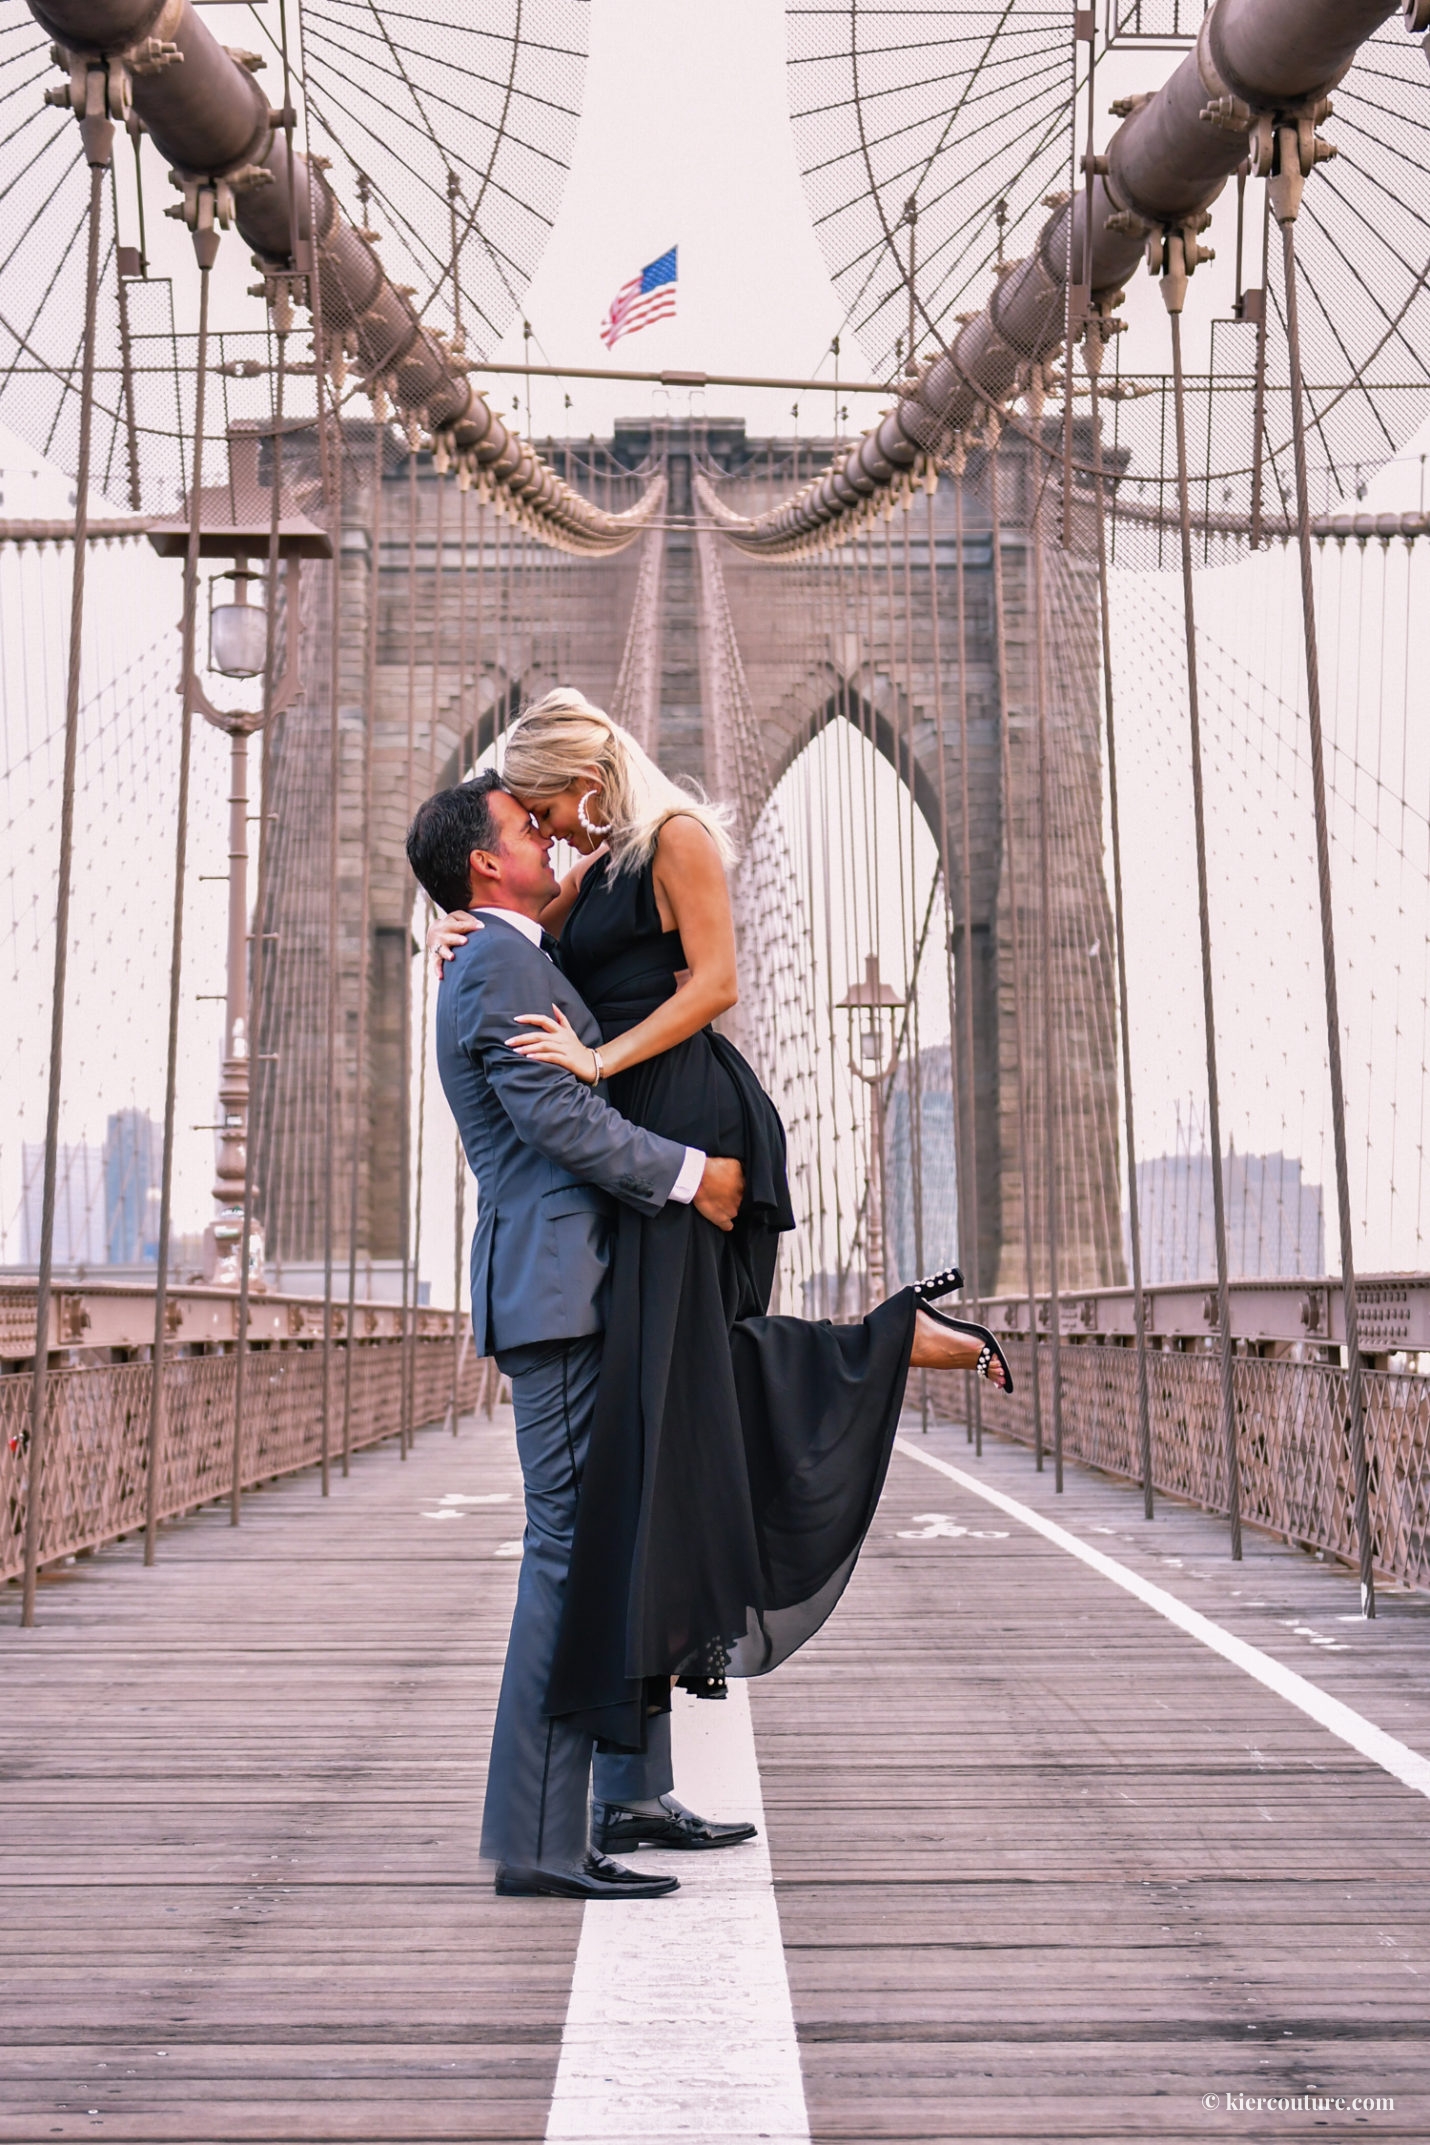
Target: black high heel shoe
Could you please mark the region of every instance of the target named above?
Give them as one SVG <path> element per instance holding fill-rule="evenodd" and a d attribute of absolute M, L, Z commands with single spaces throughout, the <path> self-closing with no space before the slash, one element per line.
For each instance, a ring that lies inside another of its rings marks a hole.
<path fill-rule="evenodd" d="M 729 1651 L 720 1639 L 712 1639 L 676 1678 L 677 1687 L 703 1700 L 725 1700 L 728 1696 L 728 1685 L 725 1672 L 731 1657 Z"/>
<path fill-rule="evenodd" d="M 921 1309 L 937 1323 L 951 1330 L 979 1340 L 982 1345 L 974 1374 L 992 1384 L 987 1374 L 995 1360 L 1002 1369 L 1005 1384 L 999 1389 L 1010 1395 L 1014 1390 L 1011 1369 L 998 1341 L 990 1330 L 974 1322 L 957 1319 L 935 1309 L 932 1300 L 950 1293 L 962 1286 L 963 1277 L 957 1268 L 951 1268 L 914 1283 L 914 1293 Z"/>

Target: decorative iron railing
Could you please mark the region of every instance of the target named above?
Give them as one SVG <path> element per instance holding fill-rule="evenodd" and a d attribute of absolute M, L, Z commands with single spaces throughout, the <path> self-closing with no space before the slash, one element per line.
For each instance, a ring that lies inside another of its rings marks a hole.
<path fill-rule="evenodd" d="M 1355 1564 L 1358 1557 L 1346 1370 L 1337 1364 L 1238 1355 L 1234 1366 L 1241 1519 L 1287 1541 Z M 1377 1572 L 1413 1587 L 1430 1587 L 1430 1378 L 1388 1371 L 1366 1371 L 1364 1385 L 1374 1561 Z M 1221 1412 L 1218 1356 L 1203 1343 L 1148 1350 L 1153 1489 L 1220 1514 L 1228 1511 L 1226 1449 Z M 1140 1481 L 1136 1350 L 1127 1342 L 1070 1339 L 1059 1349 L 1063 1454 L 1127 1480 Z M 1026 1338 L 1004 1341 L 1016 1384 L 1013 1399 L 991 1398 L 984 1402 L 984 1421 L 1003 1435 L 1034 1444 L 1033 1346 Z M 1043 1441 L 1050 1450 L 1052 1435 L 1051 1351 L 1045 1342 L 1037 1351 Z M 962 1379 L 930 1380 L 941 1412 L 961 1422 L 965 1413 Z"/>
<path fill-rule="evenodd" d="M 39 1566 L 144 1530 L 152 1364 L 142 1361 L 55 1368 L 49 1373 L 40 1490 Z M 169 1520 L 231 1493 L 234 1477 L 235 1353 L 171 1356 L 164 1365 L 165 1403 L 157 1502 L 158 1518 Z M 242 1490 L 316 1464 L 322 1458 L 324 1355 L 320 1345 L 255 1346 L 248 1354 L 237 1475 Z M 32 1380 L 26 1371 L 0 1376 L 0 1579 L 15 1579 L 23 1570 L 29 1475 L 27 1440 Z M 401 1424 L 404 1347 L 400 1337 L 357 1342 L 353 1352 L 348 1443 L 354 1451 L 397 1435 Z M 448 1415 L 453 1393 L 453 1337 L 421 1335 L 411 1343 L 412 1423 L 420 1428 Z M 328 1446 L 334 1464 L 342 1451 L 345 1351 L 337 1348 L 331 1365 Z M 459 1406 L 473 1408 L 485 1366 L 467 1345 L 457 1378 Z"/>

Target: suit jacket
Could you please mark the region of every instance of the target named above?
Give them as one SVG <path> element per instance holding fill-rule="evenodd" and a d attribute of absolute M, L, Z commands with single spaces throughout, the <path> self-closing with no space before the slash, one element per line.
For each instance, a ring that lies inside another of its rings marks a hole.
<path fill-rule="evenodd" d="M 507 1047 L 506 1038 L 521 1033 L 515 1016 L 559 1006 L 584 1042 L 600 1045 L 600 1028 L 581 998 L 544 952 L 498 917 L 467 937 L 448 967 L 438 991 L 436 1042 L 440 1077 L 478 1187 L 478 1216 L 471 1249 L 471 1294 L 476 1344 L 481 1354 L 601 1331 L 613 1198 L 649 1214 L 663 1208 L 685 1161 L 686 1148 L 629 1123 L 594 1090 L 559 1068 L 530 1061 Z"/>

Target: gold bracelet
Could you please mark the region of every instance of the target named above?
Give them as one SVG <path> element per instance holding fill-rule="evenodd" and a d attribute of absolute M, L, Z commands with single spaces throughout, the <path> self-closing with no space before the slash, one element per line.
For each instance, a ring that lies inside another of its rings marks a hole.
<path fill-rule="evenodd" d="M 593 1087 L 599 1084 L 604 1079 L 605 1075 L 602 1057 L 600 1051 L 593 1048 L 591 1052 L 595 1069 L 595 1076 L 591 1083 Z"/>

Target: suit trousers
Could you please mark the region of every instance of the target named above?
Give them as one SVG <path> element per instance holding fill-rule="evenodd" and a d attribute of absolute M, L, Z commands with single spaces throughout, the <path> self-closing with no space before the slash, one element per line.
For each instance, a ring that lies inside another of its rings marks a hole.
<path fill-rule="evenodd" d="M 588 1852 L 594 1742 L 589 1735 L 544 1711 L 560 1619 L 601 1361 L 601 1334 L 576 1339 L 533 1344 L 499 1353 L 498 1366 L 511 1384 L 526 1511 L 522 1565 L 494 1727 L 482 1826 L 481 1851 L 485 1858 L 510 1867 L 578 1868 Z M 596 1753 L 594 1791 L 601 1801 L 623 1802 L 656 1796 L 672 1789 L 669 1715 L 652 1716 L 646 1753 Z"/>

